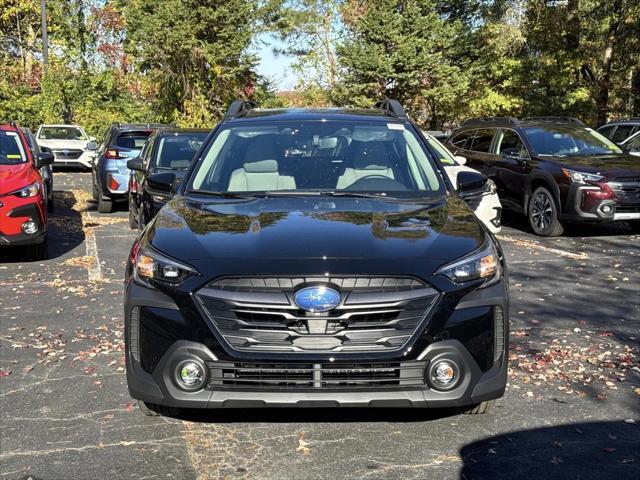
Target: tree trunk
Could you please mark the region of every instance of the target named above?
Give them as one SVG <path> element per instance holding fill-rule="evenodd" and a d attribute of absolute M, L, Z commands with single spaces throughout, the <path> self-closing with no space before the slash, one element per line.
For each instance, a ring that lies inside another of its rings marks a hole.
<path fill-rule="evenodd" d="M 612 10 L 616 16 L 608 28 L 602 64 L 602 75 L 598 83 L 598 92 L 596 100 L 597 118 L 597 122 L 598 126 L 607 123 L 609 110 L 609 96 L 611 85 L 611 74 L 613 59 L 613 54 L 619 27 L 624 14 L 622 7 L 621 2 L 617 1 L 612 6 Z"/>
<path fill-rule="evenodd" d="M 632 115 L 640 117 L 640 63 L 635 70 L 634 74 L 632 78 L 631 86 L 632 104 Z"/>

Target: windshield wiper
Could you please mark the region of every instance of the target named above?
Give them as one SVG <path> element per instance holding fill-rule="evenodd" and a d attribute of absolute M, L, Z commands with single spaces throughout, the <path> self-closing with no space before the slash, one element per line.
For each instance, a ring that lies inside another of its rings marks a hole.
<path fill-rule="evenodd" d="M 331 196 L 336 197 L 344 197 L 367 198 L 391 199 L 395 197 L 390 197 L 385 193 L 371 193 L 361 192 L 339 191 L 326 191 L 321 193 L 321 195 Z"/>
<path fill-rule="evenodd" d="M 189 190 L 188 193 L 198 194 L 215 197 L 224 198 L 250 199 L 252 199 L 262 195 L 244 193 L 226 192 L 220 191 L 198 190 Z"/>
<path fill-rule="evenodd" d="M 323 196 L 344 197 L 367 198 L 389 199 L 394 197 L 390 197 L 383 193 L 371 193 L 361 192 L 339 191 L 308 190 L 307 190 L 278 190 L 274 191 L 265 191 L 263 196 Z"/>

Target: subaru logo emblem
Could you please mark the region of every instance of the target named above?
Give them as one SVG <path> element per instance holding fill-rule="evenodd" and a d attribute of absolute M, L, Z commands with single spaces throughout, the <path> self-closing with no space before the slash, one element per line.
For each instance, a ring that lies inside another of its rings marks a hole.
<path fill-rule="evenodd" d="M 62 152 L 63 156 L 68 156 L 69 154 L 69 150 L 65 149 Z"/>
<path fill-rule="evenodd" d="M 341 297 L 340 293 L 326 286 L 316 286 L 300 289 L 294 296 L 294 301 L 297 306 L 302 309 L 311 312 L 325 312 L 334 308 L 340 303 Z"/>

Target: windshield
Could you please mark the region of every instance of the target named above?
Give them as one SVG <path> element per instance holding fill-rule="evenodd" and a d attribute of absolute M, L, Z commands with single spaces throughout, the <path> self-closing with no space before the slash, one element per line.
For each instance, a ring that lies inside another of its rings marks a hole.
<path fill-rule="evenodd" d="M 443 165 L 450 166 L 456 166 L 457 164 L 452 154 L 436 139 L 424 131 L 423 133 L 429 144 L 435 151 L 440 161 Z"/>
<path fill-rule="evenodd" d="M 630 151 L 635 153 L 636 152 L 640 152 L 640 133 L 638 133 L 629 141 L 626 143 L 625 147 Z"/>
<path fill-rule="evenodd" d="M 208 133 L 204 132 L 201 133 L 177 134 L 160 138 L 155 164 L 155 168 L 166 169 L 186 169 L 204 141 Z"/>
<path fill-rule="evenodd" d="M 549 125 L 542 127 L 530 127 L 524 129 L 528 139 L 536 153 L 539 155 L 556 156 L 593 155 L 605 155 L 622 153 L 620 148 L 601 134 L 589 128 L 579 128 L 568 126 Z"/>
<path fill-rule="evenodd" d="M 39 139 L 62 140 L 87 140 L 86 135 L 79 128 L 71 126 L 49 127 L 43 126 L 40 130 L 38 136 Z"/>
<path fill-rule="evenodd" d="M 0 165 L 13 165 L 25 163 L 27 160 L 20 138 L 16 132 L 4 131 L 0 131 Z"/>
<path fill-rule="evenodd" d="M 146 141 L 152 132 L 150 131 L 127 131 L 119 134 L 115 140 L 115 145 L 119 147 L 135 150 L 140 150 L 145 145 Z"/>
<path fill-rule="evenodd" d="M 339 121 L 319 121 L 293 122 L 259 122 L 229 127 L 219 130 L 191 176 L 187 189 L 196 192 L 250 192 L 329 193 L 356 192 L 400 197 L 440 195 L 445 191 L 434 167 L 420 141 L 410 129 L 399 123 L 374 123 Z"/>

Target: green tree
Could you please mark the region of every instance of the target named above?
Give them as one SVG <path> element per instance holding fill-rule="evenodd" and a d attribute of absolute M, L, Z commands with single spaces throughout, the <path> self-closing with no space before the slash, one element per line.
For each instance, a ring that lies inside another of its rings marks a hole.
<path fill-rule="evenodd" d="M 254 70 L 257 60 L 248 50 L 255 36 L 276 20 L 281 0 L 131 0 L 124 9 L 127 31 L 125 50 L 131 57 L 138 71 L 157 86 L 157 101 L 160 114 L 178 120 L 181 124 L 197 126 L 210 125 L 221 116 L 231 100 L 247 94 L 246 87 L 255 82 Z"/>
<path fill-rule="evenodd" d="M 436 8 L 438 2 L 426 0 L 381 0 L 374 2 L 359 0 L 350 0 L 343 6 L 342 13 L 347 35 L 345 40 L 336 47 L 343 76 L 335 94 L 335 100 L 340 104 L 351 104 L 361 106 L 371 106 L 374 101 L 388 95 L 398 98 L 406 106 L 417 121 L 435 128 L 455 117 L 455 107 L 467 92 L 469 81 L 466 72 L 455 63 L 454 39 L 461 33 L 462 25 L 460 21 L 449 21 L 439 14 Z"/>

